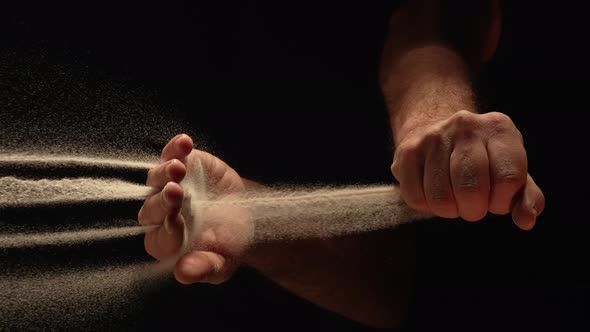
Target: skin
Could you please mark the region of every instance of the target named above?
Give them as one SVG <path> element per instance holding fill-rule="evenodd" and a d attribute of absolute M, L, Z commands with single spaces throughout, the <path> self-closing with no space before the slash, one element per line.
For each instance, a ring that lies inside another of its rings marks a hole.
<path fill-rule="evenodd" d="M 391 127 L 396 147 L 391 171 L 400 184 L 401 193 L 408 205 L 417 210 L 428 211 L 445 218 L 461 218 L 468 221 L 479 221 L 489 213 L 503 215 L 510 213 L 516 225 L 523 230 L 532 229 L 545 204 L 543 193 L 528 172 L 527 157 L 523 137 L 513 122 L 506 114 L 494 112 L 478 115 L 470 82 L 474 73 L 495 51 L 499 38 L 500 15 L 497 1 L 490 1 L 484 7 L 488 23 L 476 41 L 462 41 L 467 45 L 480 44 L 474 49 L 452 47 L 453 40 L 440 35 L 440 24 L 427 8 L 441 6 L 442 1 L 416 1 L 394 14 L 381 63 L 381 87 L 389 110 Z M 417 25 L 424 27 L 410 38 L 403 34 Z"/>
<path fill-rule="evenodd" d="M 164 226 L 146 234 L 144 243 L 147 253 L 160 261 L 175 255 L 179 252 L 183 240 L 184 220 L 180 212 L 183 200 L 184 193 L 179 183 L 186 174 L 187 167 L 192 167 L 198 159 L 206 172 L 207 190 L 224 196 L 238 193 L 246 190 L 246 183 L 237 173 L 221 160 L 205 152 L 193 149 L 192 138 L 181 134 L 173 138 L 162 151 L 160 164 L 149 171 L 146 184 L 160 190 L 147 198 L 138 215 L 138 220 L 144 225 L 160 225 Z M 197 282 L 206 282 L 216 284 L 226 281 L 236 269 L 249 241 L 248 236 L 238 236 L 234 234 L 251 234 L 251 225 L 246 222 L 246 217 L 239 217 L 243 212 L 234 210 L 221 212 L 210 209 L 204 217 L 205 222 L 198 238 L 193 240 L 195 244 L 190 251 L 179 259 L 174 268 L 175 279 L 184 284 L 189 284 Z M 233 217 L 231 222 L 223 222 L 229 216 Z"/>
<path fill-rule="evenodd" d="M 399 325 L 405 314 L 405 305 L 410 295 L 411 274 L 398 271 L 411 271 L 414 263 L 413 229 L 383 231 L 374 233 L 317 240 L 270 242 L 251 245 L 249 235 L 252 231 L 252 224 L 245 211 L 235 210 L 228 211 L 226 205 L 222 211 L 207 211 L 204 217 L 201 235 L 194 242 L 191 250 L 178 259 L 173 270 L 176 279 L 183 284 L 202 282 L 218 284 L 227 280 L 239 266 L 245 266 L 255 270 L 292 292 L 318 305 L 369 325 L 384 326 Z M 193 167 L 195 162 L 199 160 L 207 176 L 207 191 L 216 193 L 216 199 L 222 199 L 228 195 L 237 195 L 245 190 L 258 190 L 262 185 L 240 177 L 237 172 L 215 156 L 192 148 L 193 142 L 188 135 L 177 135 L 163 149 L 160 164 L 148 172 L 147 184 L 160 190 L 148 197 L 139 212 L 138 219 L 144 225 L 162 225 L 155 230 L 146 234 L 144 243 L 147 253 L 160 261 L 173 257 L 180 251 L 183 238 L 183 218 L 180 211 L 184 193 L 179 184 L 186 174 L 187 167 Z M 383 262 L 383 253 L 387 253 L 387 260 Z"/>
<path fill-rule="evenodd" d="M 399 181 L 402 196 L 409 206 L 446 218 L 461 218 L 467 221 L 479 221 L 489 213 L 504 215 L 510 213 L 516 225 L 523 230 L 532 229 L 545 204 L 543 193 L 529 174 L 523 137 L 511 119 L 503 113 L 477 114 L 470 81 L 483 63 L 492 57 L 499 39 L 500 15 L 497 1 L 483 1 L 481 16 L 464 15 L 449 22 L 443 1 L 410 1 L 392 15 L 391 29 L 383 51 L 380 72 L 381 86 L 389 113 L 395 148 L 391 174 Z M 320 306 L 367 325 L 383 327 L 397 327 L 404 319 L 412 286 L 415 243 L 412 229 L 403 227 L 393 230 L 329 239 L 273 242 L 251 246 L 247 234 L 251 234 L 252 226 L 244 211 L 232 211 L 232 223 L 210 222 L 206 220 L 221 220 L 229 214 L 214 210 L 206 218 L 200 238 L 195 239 L 192 249 L 178 260 L 174 269 L 175 279 L 184 284 L 201 282 L 220 283 L 228 279 L 239 266 L 250 267 L 294 293 Z M 208 176 L 207 188 L 221 199 L 226 195 L 236 195 L 245 190 L 256 190 L 260 185 L 240 177 L 236 171 L 217 158 L 205 152 L 193 149 L 193 140 L 184 134 L 172 138 L 162 152 L 162 163 L 148 172 L 147 184 L 161 190 L 148 197 L 138 216 L 141 224 L 163 226 L 145 235 L 145 250 L 159 261 L 174 256 L 180 248 L 182 241 L 183 219 L 179 213 L 184 194 L 179 184 L 186 174 L 186 169 L 199 160 Z M 477 31 L 473 36 L 464 36 L 458 41 L 441 32 L 449 24 L 462 24 L 455 31 Z"/>

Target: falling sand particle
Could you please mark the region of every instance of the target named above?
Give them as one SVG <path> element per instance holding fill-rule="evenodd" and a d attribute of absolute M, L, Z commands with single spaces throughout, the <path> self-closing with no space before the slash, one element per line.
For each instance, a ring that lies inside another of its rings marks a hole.
<path fill-rule="evenodd" d="M 403 203 L 398 188 L 390 185 L 354 186 L 339 188 L 314 188 L 304 187 L 282 188 L 271 187 L 257 192 L 246 192 L 231 198 L 217 197 L 207 190 L 204 172 L 198 164 L 188 172 L 181 184 L 186 193 L 182 211 L 185 218 L 184 248 L 176 257 L 190 249 L 203 229 L 212 223 L 224 222 L 230 231 L 233 225 L 248 223 L 254 235 L 248 238 L 253 243 L 261 241 L 334 236 L 396 227 L 401 224 L 428 217 L 411 209 Z M 170 277 L 174 259 L 167 262 L 124 265 L 115 265 L 105 260 L 105 267 L 94 269 L 55 268 L 33 274 L 15 275 L 8 273 L 0 274 L 0 329 L 36 329 L 51 323 L 54 317 L 61 317 L 60 327 L 81 328 L 95 317 L 104 317 L 132 309 L 129 305 L 146 289 L 166 276 Z M 98 201 L 131 200 L 141 201 L 154 192 L 151 187 L 115 179 L 93 178 L 75 178 L 30 180 L 7 176 L 0 178 L 0 208 L 27 207 L 40 204 L 51 205 L 66 203 L 86 204 Z M 46 233 L 1 233 L 0 238 L 0 251 L 80 244 L 94 241 L 136 236 L 154 229 L 154 227 L 127 226 L 73 231 L 64 229 Z M 112 167 L 145 168 L 148 164 L 121 162 L 91 158 L 77 158 L 53 156 L 45 160 L 41 157 L 19 159 L 19 163 L 52 163 L 59 166 L 86 164 L 97 167 Z M 15 155 L 3 155 L 1 163 L 17 163 Z"/>
<path fill-rule="evenodd" d="M 136 169 L 149 169 L 155 165 L 154 163 L 126 160 L 110 159 L 82 156 L 66 156 L 54 155 L 32 154 L 23 154 L 14 153 L 10 154 L 0 154 L 0 166 L 5 165 L 9 165 L 16 166 L 20 165 L 33 166 L 37 165 L 50 166 L 59 166 L 63 167 L 74 166 L 84 166 L 96 168 L 104 167 L 113 168 Z"/>
<path fill-rule="evenodd" d="M 139 263 L 124 266 L 110 265 L 92 269 L 38 271 L 33 275 L 0 276 L 0 286 L 2 297 L 0 309 L 0 330 L 7 328 L 11 330 L 53 330 L 57 327 L 61 330 L 75 330 L 95 328 L 94 324 L 104 322 L 106 317 L 116 316 L 121 313 L 129 312 L 129 307 L 136 303 L 141 294 L 148 290 L 150 286 L 164 280 L 168 269 L 152 263 Z"/>
<path fill-rule="evenodd" d="M 250 242 L 304 238 L 319 238 L 366 232 L 395 227 L 415 220 L 427 218 L 432 215 L 418 212 L 408 207 L 402 199 L 398 187 L 390 185 L 374 186 L 351 186 L 343 188 L 309 188 L 305 187 L 283 188 L 267 188 L 267 190 L 247 192 L 228 197 L 217 198 L 207 191 L 205 173 L 198 161 L 193 169 L 192 167 L 181 184 L 185 192 L 185 200 L 182 212 L 184 216 L 186 229 L 184 241 L 184 251 L 191 249 L 194 240 L 198 238 L 199 231 L 212 222 L 218 223 L 222 221 L 230 224 L 239 216 L 245 216 L 238 222 L 252 224 L 254 232 Z M 243 228 L 234 231 L 240 232 Z"/>
<path fill-rule="evenodd" d="M 28 180 L 22 179 L 10 177 L 0 177 L 0 207 L 21 206 L 25 206 L 41 204 L 62 203 L 86 203 L 96 201 L 123 200 L 132 200 L 145 198 L 151 192 L 151 188 L 145 186 L 119 180 L 103 179 L 83 178 L 52 180 L 43 179 L 41 180 Z"/>
<path fill-rule="evenodd" d="M 132 226 L 128 227 L 121 227 L 101 229 L 94 229 L 78 231 L 38 233 L 30 234 L 20 234 L 0 235 L 0 249 L 18 248 L 42 246 L 61 245 L 73 245 L 81 243 L 110 239 L 134 236 L 147 232 L 156 228 L 158 226 Z"/>

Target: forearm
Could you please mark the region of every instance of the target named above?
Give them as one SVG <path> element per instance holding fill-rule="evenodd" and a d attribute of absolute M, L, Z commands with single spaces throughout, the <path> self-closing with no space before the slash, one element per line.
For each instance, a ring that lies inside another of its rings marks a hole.
<path fill-rule="evenodd" d="M 383 90 L 389 115 L 394 141 L 397 145 L 402 138 L 412 131 L 440 120 L 447 118 L 454 113 L 461 110 L 475 111 L 474 94 L 471 86 L 468 67 L 460 55 L 448 46 L 432 44 L 410 49 L 402 52 L 393 61 L 393 65 L 387 74 L 394 78 L 383 85 Z"/>
<path fill-rule="evenodd" d="M 296 295 L 306 299 L 319 306 L 365 324 L 375 326 L 396 326 L 404 317 L 411 289 L 411 280 L 414 263 L 414 247 L 413 230 L 410 225 L 396 229 L 363 234 L 327 238 L 284 241 L 273 241 L 254 244 L 244 258 L 245 264 Z M 260 190 L 260 185 L 249 181 L 246 186 Z"/>
<path fill-rule="evenodd" d="M 390 117 L 391 126 L 396 144 L 412 130 L 445 118 L 460 110 L 476 111 L 471 81 L 474 74 L 478 72 L 483 63 L 491 58 L 496 49 L 499 37 L 501 20 L 498 1 L 469 2 L 471 1 L 420 0 L 408 2 L 391 17 L 390 30 L 384 48 L 380 70 L 380 83 Z"/>
<path fill-rule="evenodd" d="M 406 228 L 397 230 L 338 237 L 326 239 L 313 239 L 284 242 L 268 242 L 255 245 L 249 252 L 246 264 L 266 277 L 293 293 L 321 307 L 370 326 L 398 326 L 405 316 L 410 295 L 415 261 L 412 229 Z"/>

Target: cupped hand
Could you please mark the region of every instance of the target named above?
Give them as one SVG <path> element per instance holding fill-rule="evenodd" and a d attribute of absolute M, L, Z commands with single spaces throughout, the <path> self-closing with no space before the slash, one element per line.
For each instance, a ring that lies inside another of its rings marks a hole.
<path fill-rule="evenodd" d="M 180 184 L 191 167 L 201 167 L 205 177 L 205 183 L 193 185 L 205 186 L 201 190 L 206 190 L 211 200 L 218 201 L 245 191 L 245 185 L 238 173 L 218 158 L 206 152 L 193 149 L 193 141 L 188 135 L 180 134 L 170 140 L 161 153 L 161 163 L 149 170 L 146 184 L 155 189 L 155 193 L 148 196 L 138 214 L 138 221 L 144 225 L 156 225 L 161 226 L 150 232 L 146 233 L 144 242 L 146 252 L 158 260 L 163 260 L 180 256 L 174 267 L 175 278 L 180 282 L 186 284 L 199 282 L 220 283 L 228 279 L 240 264 L 240 259 L 247 248 L 250 241 L 253 227 L 250 222 L 246 211 L 238 207 L 230 206 L 212 206 L 202 209 L 199 231 L 188 246 L 183 246 L 184 224 L 192 220 L 184 220 L 181 210 L 185 193 Z M 182 247 L 189 249 L 181 252 Z"/>
<path fill-rule="evenodd" d="M 527 157 L 522 135 L 508 116 L 497 112 L 477 114 L 466 111 L 459 111 L 446 119 L 415 127 L 402 137 L 396 149 L 391 170 L 400 184 L 401 195 L 409 206 L 417 210 L 429 212 L 444 218 L 461 218 L 471 222 L 483 219 L 487 213 L 502 215 L 510 213 L 516 225 L 522 229 L 529 230 L 533 228 L 536 222 L 536 217 L 543 211 L 545 204 L 544 195 L 528 173 Z"/>

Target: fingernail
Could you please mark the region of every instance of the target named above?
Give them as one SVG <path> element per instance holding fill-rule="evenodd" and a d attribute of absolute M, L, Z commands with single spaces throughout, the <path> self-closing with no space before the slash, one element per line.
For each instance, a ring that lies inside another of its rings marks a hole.
<path fill-rule="evenodd" d="M 180 140 L 188 136 L 185 134 L 180 134 L 176 140 L 175 139 L 175 143 L 176 143 Z"/>
<path fill-rule="evenodd" d="M 185 276 L 193 276 L 194 274 L 194 266 L 195 264 L 187 259 L 181 264 L 180 268 L 181 274 L 183 274 Z"/>
<path fill-rule="evenodd" d="M 142 206 L 139 211 L 138 214 L 138 220 L 139 224 L 143 225 L 142 222 L 143 216 L 143 212 L 144 206 Z"/>
<path fill-rule="evenodd" d="M 166 216 L 164 222 L 164 227 L 166 231 L 168 234 L 172 234 L 172 227 L 170 225 L 170 220 L 168 216 Z"/>
<path fill-rule="evenodd" d="M 161 195 L 161 199 L 162 199 L 164 203 L 168 203 L 168 197 L 167 199 L 169 187 L 169 183 L 167 183 L 162 190 Z"/>
<path fill-rule="evenodd" d="M 535 206 L 534 205 L 530 207 L 530 211 L 533 216 L 535 216 L 535 219 L 538 215 L 538 212 Z"/>

